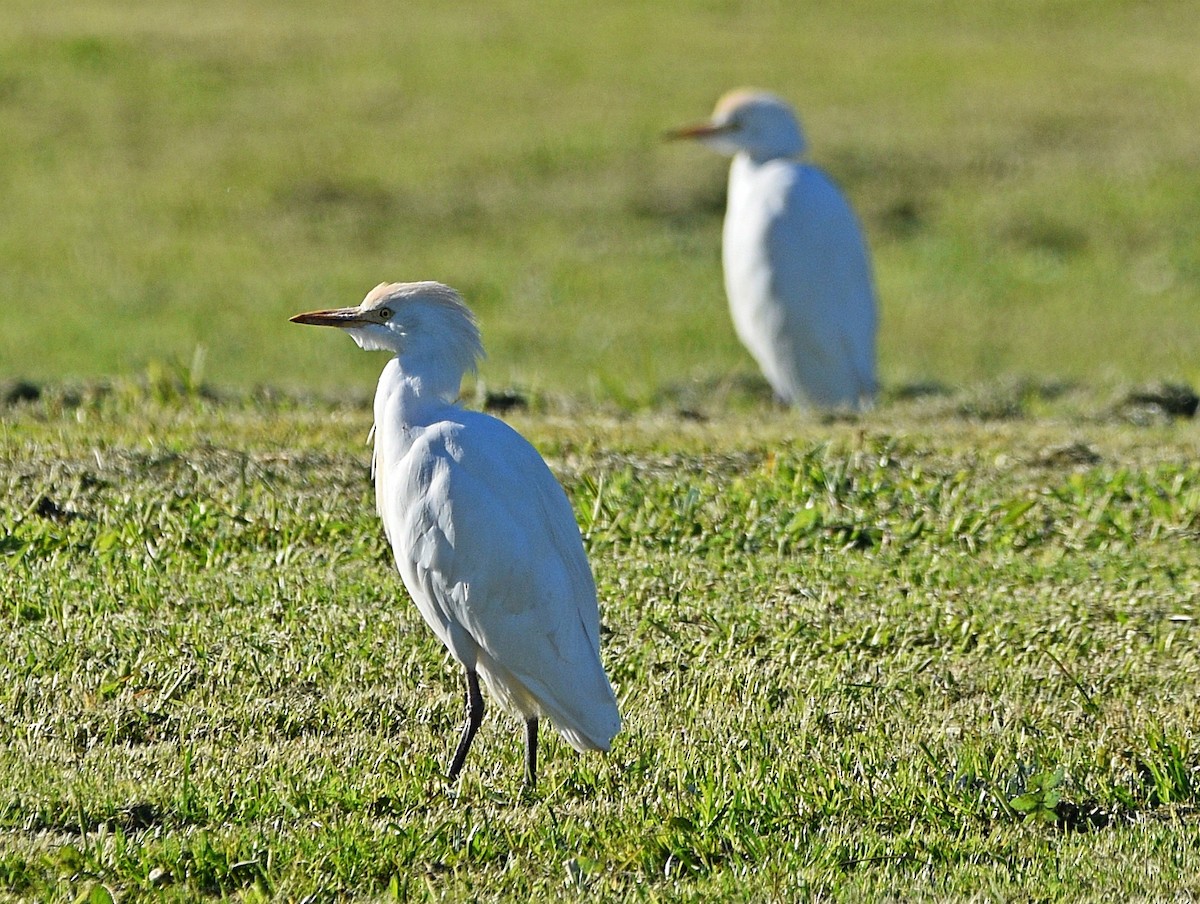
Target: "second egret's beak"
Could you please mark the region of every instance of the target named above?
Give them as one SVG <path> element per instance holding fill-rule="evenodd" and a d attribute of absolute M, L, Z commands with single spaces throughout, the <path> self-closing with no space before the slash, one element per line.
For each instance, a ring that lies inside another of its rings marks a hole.
<path fill-rule="evenodd" d="M 664 135 L 665 140 L 694 139 L 703 138 L 723 134 L 730 131 L 734 128 L 733 123 L 715 123 L 711 121 L 706 121 L 669 130 Z"/>
<path fill-rule="evenodd" d="M 324 310 L 298 314 L 288 319 L 292 322 L 309 325 L 340 327 L 344 328 L 359 325 L 368 322 L 358 307 Z"/>

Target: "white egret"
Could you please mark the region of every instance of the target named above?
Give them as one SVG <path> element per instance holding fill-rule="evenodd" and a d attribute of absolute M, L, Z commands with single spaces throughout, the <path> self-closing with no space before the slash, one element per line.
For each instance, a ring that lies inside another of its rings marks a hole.
<path fill-rule="evenodd" d="M 403 582 L 425 620 L 466 671 L 468 717 L 448 771 L 450 781 L 457 779 L 485 711 L 479 678 L 505 709 L 525 720 L 526 783 L 536 783 L 538 717 L 546 716 L 575 750 L 608 750 L 620 724 L 616 700 L 599 655 L 599 618 L 595 584 L 569 500 L 538 452 L 512 428 L 487 414 L 461 409 L 456 403 L 462 377 L 484 352 L 475 320 L 457 292 L 438 282 L 379 284 L 358 306 L 296 315 L 292 322 L 344 328 L 361 348 L 394 353 L 380 375 L 374 402 L 373 465 L 377 506 Z"/>
<path fill-rule="evenodd" d="M 868 252 L 857 218 L 837 186 L 823 170 L 800 159 L 807 145 L 796 117 L 784 101 L 769 93 L 740 89 L 722 96 L 710 120 L 668 132 L 669 137 L 694 139 L 732 159 L 723 234 L 723 264 L 726 292 L 735 329 L 780 399 L 790 404 L 855 409 L 870 403 L 875 393 L 876 298 Z"/>

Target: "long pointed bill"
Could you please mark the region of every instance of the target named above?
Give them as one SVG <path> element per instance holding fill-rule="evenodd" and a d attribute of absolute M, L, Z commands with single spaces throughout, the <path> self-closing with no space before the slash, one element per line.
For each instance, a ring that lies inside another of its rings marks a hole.
<path fill-rule="evenodd" d="M 723 134 L 729 131 L 733 128 L 732 124 L 723 124 L 707 121 L 672 129 L 664 133 L 665 140 L 698 139 Z"/>
<path fill-rule="evenodd" d="M 290 318 L 290 322 L 311 325 L 339 327 L 345 328 L 368 322 L 358 307 L 347 308 L 324 310 L 298 314 Z"/>

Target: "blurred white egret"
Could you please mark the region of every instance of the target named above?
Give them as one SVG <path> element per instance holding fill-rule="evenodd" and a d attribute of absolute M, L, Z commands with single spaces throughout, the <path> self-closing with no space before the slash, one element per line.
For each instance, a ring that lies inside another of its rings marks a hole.
<path fill-rule="evenodd" d="M 615 697 L 599 656 L 599 615 L 594 581 L 570 503 L 538 452 L 508 425 L 486 414 L 461 409 L 456 403 L 462 377 L 484 352 L 473 316 L 455 290 L 436 282 L 380 284 L 358 306 L 296 315 L 293 322 L 344 328 L 361 348 L 394 353 L 381 373 L 375 398 L 373 467 L 377 506 L 403 582 L 426 621 L 466 671 L 468 717 L 447 774 L 452 781 L 458 776 L 484 713 L 479 677 L 505 709 L 525 719 L 526 783 L 535 784 L 538 718 L 546 715 L 575 750 L 608 750 L 620 723 Z"/>
<path fill-rule="evenodd" d="M 786 102 L 770 93 L 740 89 L 722 96 L 710 120 L 671 131 L 669 137 L 695 139 L 732 159 L 723 234 L 723 263 L 726 291 L 737 335 L 756 360 L 777 395 L 786 403 L 826 408 L 857 408 L 870 403 L 876 390 L 875 367 L 876 302 L 868 252 L 857 219 L 839 189 L 824 171 L 799 159 L 807 147 L 800 125 Z"/>

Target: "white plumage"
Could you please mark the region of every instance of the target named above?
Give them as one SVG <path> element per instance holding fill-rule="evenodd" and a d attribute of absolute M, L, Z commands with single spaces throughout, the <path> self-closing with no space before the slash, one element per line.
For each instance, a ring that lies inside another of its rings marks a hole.
<path fill-rule="evenodd" d="M 380 377 L 374 403 L 374 472 L 377 506 L 403 582 L 427 623 L 467 672 L 468 719 L 448 773 L 456 779 L 483 714 L 479 677 L 506 710 L 523 718 L 526 725 L 526 779 L 532 785 L 536 779 L 537 719 L 545 715 L 576 750 L 607 750 L 620 725 L 615 697 L 599 656 L 599 619 L 595 584 L 568 498 L 536 450 L 508 425 L 486 414 L 464 410 L 455 403 L 463 376 L 483 353 L 475 321 L 456 291 L 437 282 L 379 285 L 356 307 L 296 315 L 294 322 L 343 327 L 362 348 L 393 352 Z"/>
<path fill-rule="evenodd" d="M 875 396 L 876 298 L 868 252 L 857 218 L 839 189 L 821 169 L 799 159 L 807 147 L 797 119 L 785 102 L 772 94 L 742 89 L 723 96 L 709 121 L 670 132 L 671 137 L 695 139 L 723 154 L 732 156 L 723 237 L 723 264 L 726 290 L 735 329 L 779 398 L 790 404 L 855 409 L 869 404 Z"/>

